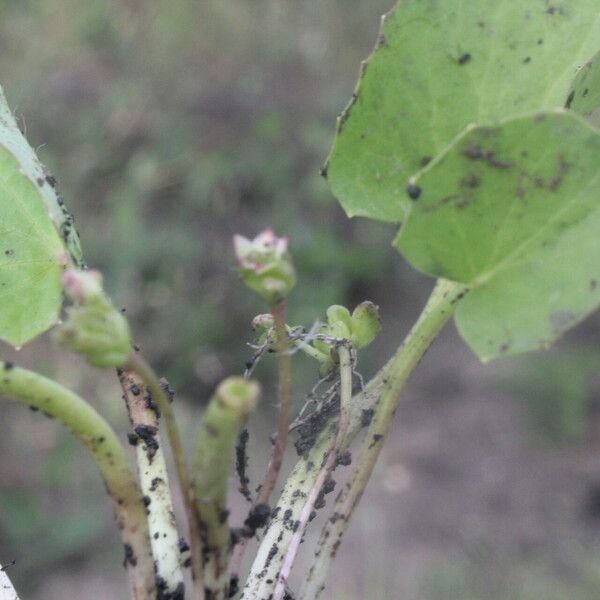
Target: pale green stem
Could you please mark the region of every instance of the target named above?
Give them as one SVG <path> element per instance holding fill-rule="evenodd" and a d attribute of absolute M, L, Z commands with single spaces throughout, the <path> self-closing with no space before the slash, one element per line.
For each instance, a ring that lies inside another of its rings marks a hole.
<path fill-rule="evenodd" d="M 340 380 L 340 417 L 338 423 L 338 428 L 335 440 L 318 474 L 315 482 L 307 497 L 298 522 L 294 524 L 295 530 L 286 553 L 273 557 L 272 561 L 280 560 L 281 566 L 273 594 L 273 600 L 283 600 L 288 579 L 298 550 L 315 505 L 325 483 L 335 467 L 339 451 L 345 439 L 350 420 L 352 396 L 352 366 L 351 349 L 349 345 L 341 344 L 338 348 Z"/>
<path fill-rule="evenodd" d="M 294 341 L 294 345 L 308 356 L 316 360 L 320 363 L 327 357 L 321 352 L 303 340 Z"/>
<path fill-rule="evenodd" d="M 159 429 L 159 419 L 154 409 L 148 406 L 145 386 L 134 374 L 124 371 L 119 371 L 119 379 L 133 429 L 136 442 L 136 455 L 141 489 L 147 509 L 150 540 L 155 566 L 157 587 L 160 585 L 162 595 L 177 598 L 183 597 L 184 584 L 180 558 L 179 537 L 170 491 L 167 469 Z"/>
<path fill-rule="evenodd" d="M 286 306 L 284 300 L 270 307 L 275 331 L 275 349 L 277 353 L 277 371 L 279 382 L 279 411 L 277 419 L 277 431 L 275 441 L 263 480 L 258 489 L 258 493 L 254 505 L 267 504 L 277 480 L 285 452 L 290 423 L 293 402 L 292 395 L 292 361 L 289 351 L 289 339 L 285 320 Z M 231 573 L 233 577 L 238 577 L 246 549 L 250 540 L 246 537 L 242 538 L 235 547 L 231 565 Z"/>
<path fill-rule="evenodd" d="M 169 400 L 158 378 L 148 363 L 138 353 L 132 353 L 123 368 L 136 374 L 142 381 L 159 407 L 163 419 L 165 423 L 177 474 L 182 497 L 188 522 L 193 588 L 191 596 L 193 600 L 204 600 L 204 592 L 202 558 L 202 548 L 199 519 L 195 506 L 193 488 L 188 473 L 183 446 L 173 411 Z"/>
<path fill-rule="evenodd" d="M 276 580 L 279 573 L 278 566 L 268 559 L 269 551 L 276 543 L 280 552 L 286 553 L 293 536 L 293 527 L 289 527 L 300 517 L 305 499 L 312 488 L 331 445 L 331 439 L 337 432 L 336 422 L 338 417 L 331 417 L 309 452 L 299 460 L 287 480 L 272 519 L 257 553 L 242 595 L 243 600 L 261 600 L 271 585 L 266 582 Z M 342 448 L 347 447 L 363 427 L 364 411 L 371 411 L 377 407 L 385 386 L 389 384 L 391 372 L 407 349 L 405 341 L 395 354 L 365 387 L 365 389 L 352 398 L 352 412 L 346 436 Z M 448 296 L 442 299 L 443 303 L 448 305 L 448 313 L 433 334 L 432 340 L 451 314 L 455 302 L 467 291 L 461 286 L 456 286 L 442 281 L 436 287 L 432 295 L 437 297 L 439 286 L 448 286 Z M 429 344 L 421 347 L 421 354 L 411 352 L 412 362 L 409 371 L 413 371 Z M 431 299 L 423 314 L 430 312 Z M 415 327 L 408 338 L 415 338 Z M 306 600 L 311 596 L 305 595 Z"/>
<path fill-rule="evenodd" d="M 257 384 L 240 378 L 230 378 L 222 383 L 217 389 L 206 410 L 202 424 L 198 434 L 198 442 L 194 467 L 194 481 L 196 504 L 204 535 L 204 550 L 205 556 L 204 581 L 208 596 L 213 600 L 223 600 L 228 597 L 229 585 L 228 561 L 231 548 L 231 537 L 228 522 L 227 496 L 231 458 L 233 454 L 238 434 L 250 411 L 254 409 L 259 393 Z"/>
<path fill-rule="evenodd" d="M 275 333 L 275 348 L 277 352 L 278 378 L 279 388 L 278 393 L 279 405 L 277 431 L 271 454 L 264 478 L 258 489 L 257 497 L 253 506 L 268 504 L 270 496 L 278 478 L 281 468 L 286 447 L 293 401 L 292 392 L 291 357 L 289 351 L 289 340 L 286 325 L 286 306 L 284 300 L 270 307 L 270 311 L 273 316 Z M 231 564 L 232 564 L 232 576 L 238 576 L 244 554 L 249 542 L 248 537 L 243 537 L 236 546 Z"/>
<path fill-rule="evenodd" d="M 266 504 L 275 485 L 282 465 L 287 440 L 292 404 L 292 389 L 291 358 L 288 351 L 288 335 L 286 327 L 286 306 L 284 301 L 272 306 L 270 311 L 274 318 L 275 340 L 275 347 L 277 354 L 279 389 L 279 402 L 278 423 L 276 437 L 266 474 L 259 490 L 255 504 Z"/>
<path fill-rule="evenodd" d="M 6 570 L 0 566 L 0 600 L 20 600 L 18 595 L 8 576 L 5 571 Z"/>
<path fill-rule="evenodd" d="M 306 500 L 317 479 L 331 447 L 332 441 L 339 431 L 337 416 L 330 419 L 307 454 L 298 461 L 287 479 L 277 505 L 272 514 L 271 520 L 258 549 L 242 594 L 243 600 L 261 600 L 269 595 L 273 588 L 273 583 L 278 577 L 281 558 L 278 564 L 273 562 L 270 557 L 273 547 L 277 546 L 278 555 L 286 555 L 292 541 L 295 523 L 300 519 Z M 362 428 L 362 418 L 363 410 L 370 410 L 376 405 L 382 386 L 386 366 L 366 385 L 364 390 L 352 398 L 350 420 L 346 436 L 341 449 L 346 448 Z"/>
<path fill-rule="evenodd" d="M 130 470 L 124 449 L 109 424 L 87 403 L 74 393 L 55 382 L 36 373 L 13 366 L 9 363 L 0 363 L 0 395 L 12 398 L 40 411 L 65 425 L 90 451 L 102 475 L 113 504 L 125 549 L 125 565 L 128 571 L 131 595 L 134 600 L 149 600 L 154 597 L 154 571 L 149 539 L 146 513 L 139 488 Z"/>
<path fill-rule="evenodd" d="M 452 315 L 458 301 L 467 291 L 463 285 L 439 279 L 420 317 L 387 368 L 380 400 L 364 438 L 352 473 L 336 500 L 333 511 L 333 516 L 326 523 L 322 531 L 312 565 L 299 598 L 305 600 L 315 600 L 324 589 L 329 568 L 335 556 L 347 527 L 349 520 L 365 489 L 393 420 L 394 414 L 399 402 L 401 392 L 408 378 L 444 325 Z"/>

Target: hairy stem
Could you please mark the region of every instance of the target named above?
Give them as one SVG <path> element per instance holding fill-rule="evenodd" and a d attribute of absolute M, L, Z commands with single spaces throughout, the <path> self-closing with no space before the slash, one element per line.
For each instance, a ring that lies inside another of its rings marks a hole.
<path fill-rule="evenodd" d="M 154 570 L 150 546 L 146 513 L 139 488 L 130 470 L 124 449 L 109 424 L 87 403 L 77 395 L 52 380 L 30 371 L 16 367 L 5 362 L 0 364 L 0 394 L 21 402 L 61 422 L 89 449 L 102 475 L 111 498 L 124 545 L 125 553 L 124 565 L 128 572 L 131 596 L 134 600 L 149 600 L 155 597 Z"/>
<path fill-rule="evenodd" d="M 212 600 L 223 600 L 228 597 L 229 587 L 228 559 L 231 548 L 231 537 L 228 522 L 227 493 L 231 458 L 233 454 L 238 433 L 248 415 L 255 407 L 259 392 L 258 384 L 239 378 L 232 377 L 220 384 L 208 406 L 198 436 L 198 443 L 194 468 L 194 483 L 197 510 L 203 527 L 205 560 L 205 587 Z"/>
<path fill-rule="evenodd" d="M 353 472 L 336 499 L 333 511 L 333 517 L 327 521 L 322 531 L 308 576 L 305 582 L 300 597 L 305 600 L 318 598 L 324 588 L 329 568 L 335 556 L 348 525 L 349 520 L 365 489 L 392 423 L 401 392 L 408 378 L 444 325 L 452 315 L 457 301 L 466 291 L 465 286 L 440 279 L 435 287 L 425 308 L 400 349 L 388 367 L 380 399 L 370 424 L 363 440 Z"/>
<path fill-rule="evenodd" d="M 273 511 L 271 520 L 258 549 L 242 594 L 243 600 L 260 600 L 270 594 L 273 588 L 273 582 L 277 579 L 282 556 L 287 552 L 292 540 L 296 524 L 299 520 L 307 497 L 314 485 L 331 446 L 331 442 L 339 430 L 336 417 L 331 418 L 324 426 L 315 443 L 305 455 L 300 458 L 287 479 L 276 507 Z M 364 390 L 352 397 L 350 420 L 345 438 L 341 449 L 345 448 L 361 430 L 363 412 L 371 410 L 376 404 L 383 385 L 385 367 L 366 385 Z M 273 562 L 272 555 L 274 548 L 280 562 Z"/>
<path fill-rule="evenodd" d="M 282 301 L 271 306 L 270 311 L 273 316 L 275 333 L 275 347 L 277 355 L 279 390 L 278 394 L 279 402 L 279 408 L 277 430 L 276 436 L 271 455 L 264 478 L 259 488 L 254 507 L 267 504 L 277 480 L 281 468 L 286 447 L 293 401 L 292 392 L 291 357 L 289 351 L 289 343 L 286 325 L 286 303 Z M 236 546 L 232 562 L 232 576 L 238 576 L 245 551 L 249 542 L 249 538 L 243 537 Z"/>
<path fill-rule="evenodd" d="M 183 446 L 170 402 L 158 378 L 148 363 L 138 353 L 132 353 L 124 366 L 125 370 L 135 373 L 142 381 L 158 406 L 165 423 L 177 474 L 189 528 L 189 541 L 191 553 L 191 562 L 193 585 L 192 596 L 193 600 L 204 600 L 204 588 L 203 579 L 201 529 L 198 515 L 195 508 L 194 493 L 188 473 Z"/>
<path fill-rule="evenodd" d="M 299 518 L 299 522 L 294 525 L 295 529 L 287 551 L 283 556 L 283 560 L 273 594 L 273 600 L 280 600 L 284 598 L 286 584 L 299 547 L 317 500 L 323 489 L 325 483 L 335 467 L 339 452 L 347 432 L 350 420 L 352 396 L 352 367 L 351 350 L 348 344 L 340 344 L 338 348 L 340 380 L 340 415 L 336 437 L 332 447 L 327 454 L 312 488 L 309 492 Z"/>
<path fill-rule="evenodd" d="M 320 472 L 320 468 L 331 445 L 331 437 L 337 434 L 336 424 L 337 416 L 331 416 L 309 452 L 299 460 L 287 480 L 270 524 L 265 534 L 254 561 L 242 596 L 243 600 L 259 600 L 269 595 L 272 585 L 267 582 L 276 580 L 279 574 L 278 565 L 273 565 L 269 557 L 269 553 L 275 543 L 279 553 L 286 553 L 292 540 L 295 521 L 299 519 L 306 498 Z M 424 334 L 415 326 L 408 337 L 393 356 L 365 387 L 363 391 L 353 397 L 350 421 L 342 448 L 346 448 L 363 428 L 366 415 L 371 415 L 373 410 L 377 408 L 384 390 L 389 384 L 391 374 L 405 353 L 408 339 L 420 337 Z M 418 344 L 420 352 L 410 351 L 411 363 L 406 365 L 406 378 L 411 373 L 432 341 L 452 312 L 453 306 L 465 291 L 464 287 L 440 280 L 432 295 L 437 297 L 440 286 L 447 286 L 447 296 L 441 299 L 444 305 L 448 304 L 443 320 L 437 324 L 438 328 L 427 344 Z M 425 313 L 431 312 L 430 299 L 419 322 L 423 320 Z M 311 596 L 304 594 L 307 600 Z M 433 324 L 429 321 L 427 328 Z M 439 295 L 444 296 L 444 290 Z M 414 345 L 412 350 L 418 349 Z"/>
<path fill-rule="evenodd" d="M 150 539 L 155 564 L 157 588 L 166 596 L 175 600 L 184 600 L 184 580 L 180 562 L 179 539 L 170 491 L 167 470 L 159 430 L 159 421 L 156 409 L 147 401 L 152 399 L 147 395 L 145 386 L 139 377 L 127 371 L 119 371 L 119 378 L 134 433 L 130 434 L 130 441 L 135 444 L 140 482 L 144 503 L 147 509 Z"/>
<path fill-rule="evenodd" d="M 286 445 L 292 405 L 292 391 L 291 358 L 289 352 L 288 336 L 286 328 L 286 306 L 284 302 L 280 302 L 270 307 L 274 320 L 275 336 L 275 348 L 277 352 L 277 356 L 279 387 L 279 404 L 278 423 L 276 437 L 267 471 L 256 500 L 256 504 L 266 504 L 276 483 L 283 460 Z"/>

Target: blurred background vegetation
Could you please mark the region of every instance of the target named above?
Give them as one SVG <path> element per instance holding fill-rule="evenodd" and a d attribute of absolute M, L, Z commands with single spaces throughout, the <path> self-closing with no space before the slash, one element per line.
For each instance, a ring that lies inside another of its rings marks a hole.
<path fill-rule="evenodd" d="M 249 355 L 250 319 L 265 308 L 243 290 L 235 273 L 230 239 L 235 231 L 251 236 L 267 225 L 290 237 L 300 282 L 291 300 L 290 321 L 310 326 L 332 302 L 352 306 L 367 298 L 381 305 L 385 329 L 374 351 L 360 361 L 366 376 L 384 360 L 418 312 L 431 282 L 412 270 L 389 246 L 396 228 L 344 217 L 319 174 L 333 136 L 335 119 L 352 92 L 360 61 L 369 53 L 390 0 L 331 0 L 324 2 L 285 0 L 160 1 L 156 0 L 0 0 L 0 81 L 27 137 L 56 176 L 77 223 L 88 263 L 102 270 L 115 301 L 127 310 L 136 338 L 158 370 L 167 375 L 181 396 L 180 410 L 191 434 L 203 403 L 220 378 L 240 371 Z M 399 412 L 398 425 L 335 572 L 330 598 L 359 598 L 544 600 L 598 597 L 600 520 L 599 415 L 600 319 L 589 319 L 551 352 L 482 368 L 450 330 L 425 362 Z M 3 427 L 0 443 L 0 563 L 18 560 L 12 572 L 25 598 L 123 597 L 118 545 L 101 485 L 89 459 L 54 424 L 11 405 L 0 407 Z M 72 357 L 57 355 L 46 339 L 23 350 L 17 360 L 52 374 L 92 399 L 123 433 L 126 426 L 113 377 L 92 371 Z M 272 415 L 272 372 L 268 364 L 257 371 L 267 390 L 255 437 L 253 468 L 260 473 L 264 459 L 264 441 Z M 298 403 L 314 381 L 314 367 L 298 360 Z"/>

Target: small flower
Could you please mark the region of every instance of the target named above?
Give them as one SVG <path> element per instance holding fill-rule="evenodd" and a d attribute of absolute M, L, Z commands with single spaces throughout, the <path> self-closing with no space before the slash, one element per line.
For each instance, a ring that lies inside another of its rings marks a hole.
<path fill-rule="evenodd" d="M 275 304 L 283 300 L 295 285 L 296 279 L 294 268 L 288 250 L 288 237 L 277 237 L 271 229 L 267 229 L 260 233 L 252 240 L 236 234 L 233 239 L 235 252 L 242 278 L 248 287 L 259 294 L 270 304 Z"/>

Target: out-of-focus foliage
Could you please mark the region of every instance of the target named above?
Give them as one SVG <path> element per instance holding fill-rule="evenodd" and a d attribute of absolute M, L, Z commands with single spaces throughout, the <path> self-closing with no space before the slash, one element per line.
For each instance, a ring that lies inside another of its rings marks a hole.
<path fill-rule="evenodd" d="M 381 342 L 391 351 L 409 323 L 398 324 L 394 317 L 404 310 L 414 319 L 420 308 L 422 279 L 407 268 L 389 245 L 396 228 L 360 220 L 348 221 L 334 201 L 317 171 L 329 149 L 335 118 L 352 92 L 360 60 L 369 54 L 379 26 L 378 16 L 390 8 L 392 0 L 310 0 L 180 0 L 169 2 L 154 0 L 3 0 L 0 4 L 0 75 L 12 109 L 41 159 L 51 167 L 76 219 L 89 264 L 104 271 L 107 286 L 120 306 L 125 306 L 136 338 L 162 373 L 167 373 L 179 392 L 185 386 L 189 398 L 206 398 L 222 377 L 240 372 L 251 351 L 243 346 L 251 336 L 250 319 L 265 308 L 237 280 L 230 236 L 237 231 L 251 237 L 269 224 L 281 235 L 289 234 L 299 282 L 290 299 L 290 322 L 310 325 L 333 303 L 353 306 L 368 298 L 381 306 L 385 332 L 359 359 L 361 372 L 369 360 L 381 365 Z M 121 577 L 121 551 L 98 476 L 56 424 L 12 406 L 4 414 L 3 449 L 0 530 L 3 551 L 18 560 L 19 583 L 34 585 L 62 566 L 75 575 L 82 573 L 72 561 L 102 547 L 113 548 L 111 577 Z M 35 367 L 45 371 L 58 370 L 61 380 L 85 393 L 123 432 L 126 425 L 115 378 L 86 370 L 81 361 L 49 351 L 41 344 Z M 425 392 L 414 386 L 409 396 L 429 396 L 433 388 L 447 396 L 462 377 L 451 352 L 434 354 L 421 369 L 439 366 Z M 265 429 L 250 438 L 258 451 L 250 466 L 262 475 L 264 451 L 258 440 L 267 439 L 271 425 L 261 418 L 253 423 Z M 352 578 L 339 578 L 331 593 L 350 600 L 365 597 Z M 371 543 L 366 554 L 374 570 L 387 559 L 394 570 L 399 561 L 396 549 L 382 556 Z M 415 428 L 419 446 L 435 413 L 427 403 Z M 455 597 L 491 598 L 467 581 Z M 199 411 L 178 401 L 184 424 L 191 426 Z M 501 600 L 537 600 L 545 594 L 500 594 Z M 373 596 L 396 598 L 396 590 L 379 589 L 373 581 Z M 595 344 L 600 333 L 596 319 L 585 326 Z M 444 429 L 463 417 L 451 408 Z M 412 547 L 401 554 L 411 562 L 421 549 Z M 452 588 L 444 582 L 437 596 L 447 599 Z M 561 597 L 578 598 L 576 582 Z M 433 494 L 419 497 L 426 512 Z M 262 408 L 268 410 L 272 399 L 267 390 Z M 503 573 L 495 560 L 486 570 Z M 257 374 L 268 384 L 261 362 Z M 549 589 L 541 575 L 539 589 Z M 410 415 L 399 414 L 400 425 Z"/>
<path fill-rule="evenodd" d="M 594 346 L 561 350 L 549 353 L 541 353 L 528 356 L 526 360 L 510 360 L 497 375 L 497 381 L 500 387 L 521 399 L 529 412 L 533 428 L 549 441 L 562 443 L 580 441 L 588 434 L 591 423 L 590 417 L 597 409 L 595 398 L 600 381 L 597 375 L 600 369 L 600 349 Z"/>
<path fill-rule="evenodd" d="M 291 239 L 290 245 L 302 283 L 291 298 L 293 321 L 310 323 L 331 303 L 366 299 L 362 293 L 391 268 L 390 232 L 373 224 L 346 222 L 317 173 L 328 149 L 334 120 L 350 90 L 359 60 L 369 51 L 378 26 L 378 15 L 390 7 L 383 1 L 336 0 L 328 3 L 261 0 L 250 4 L 237 0 L 168 3 L 156 1 L 90 2 L 6 1 L 0 9 L 0 68 L 9 101 L 33 145 L 53 170 L 75 216 L 89 264 L 106 272 L 106 284 L 132 320 L 135 336 L 162 368 L 167 366 L 176 383 L 207 391 L 222 377 L 242 368 L 249 317 L 260 303 L 250 299 L 235 276 L 231 237 L 235 231 L 252 236 L 268 224 Z"/>

